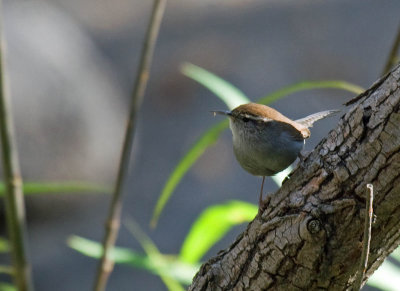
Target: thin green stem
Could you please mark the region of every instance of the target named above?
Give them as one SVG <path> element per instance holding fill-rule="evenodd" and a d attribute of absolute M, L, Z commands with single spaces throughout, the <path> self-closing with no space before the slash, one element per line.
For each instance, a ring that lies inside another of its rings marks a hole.
<path fill-rule="evenodd" d="M 128 172 L 137 116 L 143 97 L 149 76 L 149 72 L 151 64 L 154 49 L 159 30 L 166 4 L 166 0 L 155 0 L 152 12 L 148 26 L 144 43 L 142 49 L 141 56 L 132 96 L 129 119 L 127 124 L 117 180 L 111 202 L 106 223 L 106 230 L 103 242 L 103 253 L 98 267 L 94 290 L 99 291 L 105 290 L 108 278 L 113 269 L 114 263 L 109 255 L 115 244 L 120 226 L 120 221 L 122 206 L 122 191 L 124 182 Z"/>
<path fill-rule="evenodd" d="M 26 182 L 26 180 L 23 184 L 23 189 L 24 195 L 42 194 L 75 193 L 105 193 L 107 194 L 112 192 L 111 188 L 103 185 L 98 185 L 93 183 L 78 181 L 54 182 Z M 5 187 L 4 183 L 0 182 L 0 197 L 3 197 L 5 194 Z"/>
<path fill-rule="evenodd" d="M 2 145 L 1 152 L 4 175 L 5 189 L 6 189 L 4 198 L 5 204 L 6 219 L 9 236 L 14 274 L 14 283 L 19 291 L 33 290 L 31 274 L 31 269 L 28 257 L 24 199 L 22 187 L 22 179 L 20 174 L 17 147 L 15 139 L 13 122 L 11 106 L 4 60 L 5 42 L 3 34 L 3 28 L 0 26 L 0 132 Z M 0 0 L 0 24 L 2 27 L 2 3 Z"/>
<path fill-rule="evenodd" d="M 398 54 L 400 46 L 400 24 L 397 33 L 397 35 L 395 39 L 388 57 L 383 70 L 382 72 L 382 76 L 388 73 L 395 64 L 399 62 L 399 54 Z"/>

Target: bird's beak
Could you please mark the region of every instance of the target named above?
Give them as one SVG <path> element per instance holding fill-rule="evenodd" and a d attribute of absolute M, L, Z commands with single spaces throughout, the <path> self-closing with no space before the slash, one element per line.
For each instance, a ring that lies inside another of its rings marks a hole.
<path fill-rule="evenodd" d="M 231 111 L 211 111 L 214 115 L 215 117 L 216 115 L 217 114 L 230 116 L 232 115 Z"/>

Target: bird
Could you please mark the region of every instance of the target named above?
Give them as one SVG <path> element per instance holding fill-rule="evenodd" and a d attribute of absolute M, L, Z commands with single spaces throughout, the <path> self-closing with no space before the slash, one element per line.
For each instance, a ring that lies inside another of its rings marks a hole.
<path fill-rule="evenodd" d="M 263 209 L 263 187 L 266 176 L 272 176 L 283 170 L 293 163 L 299 155 L 305 143 L 305 140 L 310 137 L 310 132 L 309 128 L 313 126 L 314 122 L 323 119 L 340 111 L 341 110 L 329 110 L 318 112 L 297 120 L 293 120 L 285 116 L 278 111 L 266 105 L 254 103 L 248 103 L 239 106 L 230 111 L 211 111 L 214 115 L 219 114 L 224 115 L 229 117 L 229 123 L 233 138 L 233 149 L 235 157 L 243 169 L 253 175 L 262 177 L 262 181 L 259 199 L 259 209 Z"/>

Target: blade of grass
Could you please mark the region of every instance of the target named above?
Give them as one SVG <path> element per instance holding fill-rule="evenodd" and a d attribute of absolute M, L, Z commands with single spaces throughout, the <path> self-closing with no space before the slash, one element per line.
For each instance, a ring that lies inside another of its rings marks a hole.
<path fill-rule="evenodd" d="M 1 282 L 0 283 L 0 290 L 3 291 L 17 291 L 17 288 L 13 285 L 7 283 Z"/>
<path fill-rule="evenodd" d="M 114 247 L 111 252 L 111 256 L 115 262 L 115 263 L 128 265 L 135 268 L 146 270 L 156 275 L 159 275 L 158 265 L 146 255 L 134 251 L 128 248 L 118 247 Z M 164 260 L 168 262 L 167 268 L 161 269 L 163 273 L 183 284 L 188 285 L 191 283 L 193 277 L 199 268 L 200 264 L 190 264 L 179 261 L 176 256 L 168 256 L 162 255 Z M 71 236 L 67 242 L 68 246 L 80 253 L 86 256 L 97 259 L 101 258 L 102 249 L 102 245 L 98 242 L 77 236 Z"/>
<path fill-rule="evenodd" d="M 282 171 L 273 176 L 271 176 L 271 178 L 275 183 L 279 188 L 281 186 L 284 179 L 289 175 L 293 168 L 291 167 L 293 166 L 290 166 L 288 167 Z"/>
<path fill-rule="evenodd" d="M 258 103 L 265 104 L 269 104 L 289 95 L 303 91 L 309 90 L 320 89 L 337 89 L 347 91 L 353 93 L 357 95 L 365 91 L 362 87 L 356 85 L 345 81 L 335 80 L 329 80 L 327 81 L 308 81 L 300 82 L 290 86 L 285 87 L 263 97 L 258 100 Z"/>
<path fill-rule="evenodd" d="M 225 235 L 233 226 L 250 221 L 256 216 L 258 209 L 256 205 L 240 201 L 230 201 L 224 204 L 213 205 L 205 209 L 196 220 L 191 227 L 189 232 L 184 241 L 179 256 L 182 261 L 190 263 L 197 263 L 209 249 Z"/>
<path fill-rule="evenodd" d="M 191 148 L 181 160 L 171 174 L 166 183 L 158 200 L 154 210 L 150 225 L 154 228 L 165 205 L 178 184 L 186 173 L 197 160 L 210 145 L 216 142 L 219 137 L 221 132 L 227 128 L 228 124 L 228 119 L 220 122 L 207 131 Z"/>
<path fill-rule="evenodd" d="M 250 102 L 243 92 L 228 82 L 222 79 L 216 75 L 198 66 L 189 63 L 185 63 L 182 65 L 181 72 L 186 76 L 191 78 L 201 84 L 207 88 L 223 101 L 227 106 L 231 110 L 240 105 Z"/>
<path fill-rule="evenodd" d="M 10 248 L 8 240 L 4 239 L 6 238 L 0 237 L 0 253 L 5 253 L 10 251 Z"/>
<path fill-rule="evenodd" d="M 101 291 L 105 290 L 108 278 L 113 269 L 114 262 L 109 258 L 109 254 L 114 245 L 117 238 L 120 225 L 120 220 L 122 209 L 122 199 L 123 187 L 129 168 L 131 154 L 137 117 L 144 95 L 149 75 L 152 58 L 159 30 L 165 9 L 166 4 L 166 0 L 154 0 L 152 11 L 149 21 L 144 42 L 142 47 L 140 60 L 132 94 L 130 109 L 120 161 L 117 178 L 114 191 L 111 200 L 107 217 L 105 233 L 103 240 L 103 253 L 98 265 L 94 286 L 94 291 Z"/>
<path fill-rule="evenodd" d="M 13 268 L 10 266 L 8 266 L 0 265 L 0 274 L 6 274 L 12 276 L 14 272 L 13 273 Z"/>
<path fill-rule="evenodd" d="M 392 263 L 386 260 L 382 264 L 367 281 L 367 285 L 377 288 L 380 290 L 389 291 L 397 291 L 400 284 L 399 267 Z"/>
<path fill-rule="evenodd" d="M 388 73 L 394 65 L 400 61 L 399 58 L 400 38 L 400 24 L 398 28 L 397 34 L 393 43 L 389 54 L 386 61 L 385 65 L 381 74 L 382 76 Z"/>
<path fill-rule="evenodd" d="M 400 247 L 397 247 L 397 249 L 393 251 L 393 253 L 389 256 L 391 257 L 398 261 L 400 264 Z"/>
<path fill-rule="evenodd" d="M 184 291 L 184 289 L 179 282 L 168 276 L 164 270 L 168 269 L 168 264 L 153 242 L 150 239 L 141 229 L 137 223 L 133 219 L 129 219 L 124 223 L 129 231 L 141 245 L 151 261 L 153 262 L 156 267 L 158 274 L 164 283 L 170 291 Z"/>
<path fill-rule="evenodd" d="M 72 181 L 70 182 L 24 182 L 23 187 L 24 195 L 39 194 L 44 194 L 67 193 L 80 193 L 84 192 L 99 193 L 110 193 L 111 189 L 105 186 L 84 182 L 76 182 Z M 5 187 L 4 183 L 0 183 L 0 197 L 4 196 L 5 191 Z"/>
<path fill-rule="evenodd" d="M 5 42 L 2 25 L 3 21 L 2 16 L 2 1 L 0 1 L 0 122 L 1 148 L 1 157 L 6 191 L 4 200 L 7 228 L 10 242 L 12 263 L 14 271 L 14 285 L 21 291 L 33 290 L 31 267 L 29 260 L 25 213 L 25 206 L 22 185 L 22 180 L 19 167 L 18 152 L 15 137 L 11 105 L 11 98 L 7 81 L 8 76 L 5 65 Z"/>
<path fill-rule="evenodd" d="M 222 131 L 228 127 L 228 121 L 224 120 L 206 131 L 189 150 L 179 162 L 170 175 L 167 180 L 156 203 L 150 223 L 152 228 L 156 227 L 159 218 L 167 202 L 179 183 L 186 173 L 204 152 L 211 145 L 218 139 Z M 301 82 L 278 90 L 260 99 L 259 102 L 263 104 L 269 104 L 291 94 L 306 90 L 319 89 L 338 89 L 357 94 L 364 92 L 362 88 L 356 85 L 342 81 L 309 81 L 305 82 Z M 278 176 L 273 180 L 279 185 L 281 184 L 282 177 Z"/>
<path fill-rule="evenodd" d="M 150 271 L 155 272 L 155 267 L 151 265 L 151 261 L 149 260 L 147 256 L 137 253 L 127 248 L 118 247 L 114 247 L 110 254 L 113 259 L 116 263 L 125 264 L 129 264 L 135 267 L 145 269 Z M 74 236 L 69 237 L 67 241 L 68 246 L 86 256 L 98 259 L 101 257 L 102 251 L 102 246 L 100 243 L 81 237 L 73 235 Z"/>

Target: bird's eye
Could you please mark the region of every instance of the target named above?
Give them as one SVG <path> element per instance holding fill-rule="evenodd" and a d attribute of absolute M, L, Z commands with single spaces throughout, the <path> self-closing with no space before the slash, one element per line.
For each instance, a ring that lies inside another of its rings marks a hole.
<path fill-rule="evenodd" d="M 247 123 L 250 119 L 246 117 L 243 117 L 243 120 L 242 118 L 243 122 Z"/>

